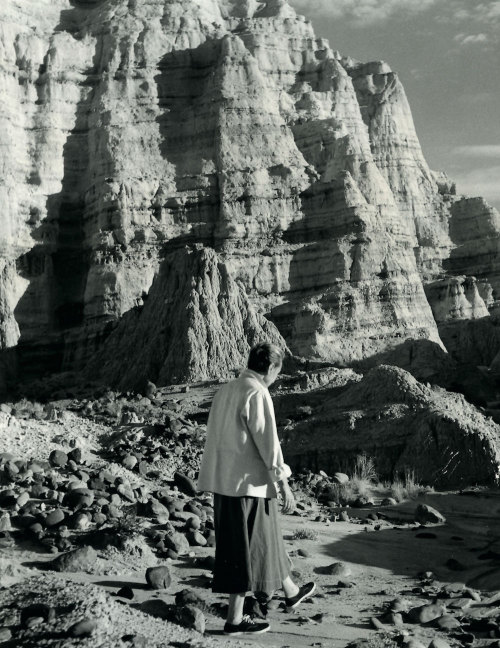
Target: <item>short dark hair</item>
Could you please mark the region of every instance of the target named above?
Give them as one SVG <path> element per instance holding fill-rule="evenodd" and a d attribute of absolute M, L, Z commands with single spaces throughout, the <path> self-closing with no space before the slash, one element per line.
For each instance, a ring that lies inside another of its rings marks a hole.
<path fill-rule="evenodd" d="M 247 367 L 252 370 L 262 374 L 266 374 L 271 364 L 278 366 L 282 364 L 283 358 L 283 352 L 275 345 L 267 342 L 263 342 L 255 345 L 250 351 Z"/>

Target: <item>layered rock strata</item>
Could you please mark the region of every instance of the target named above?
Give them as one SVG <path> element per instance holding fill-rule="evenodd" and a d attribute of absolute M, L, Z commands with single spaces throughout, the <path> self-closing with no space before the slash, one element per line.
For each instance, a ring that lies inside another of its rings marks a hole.
<path fill-rule="evenodd" d="M 292 10 L 285 0 L 261 2 L 148 0 L 73 2 L 69 0 L 7 2 L 0 31 L 1 143 L 0 222 L 0 348 L 14 348 L 22 376 L 64 369 L 82 369 L 122 385 L 137 378 L 132 369 L 120 372 L 115 358 L 126 355 L 131 368 L 145 362 L 144 374 L 164 382 L 217 376 L 238 367 L 252 340 L 267 334 L 293 354 L 343 365 L 395 349 L 406 340 L 427 340 L 442 345 L 431 307 L 441 317 L 439 284 L 425 294 L 424 283 L 464 275 L 463 286 L 475 285 L 483 303 L 450 307 L 466 318 L 488 313 L 496 301 L 494 245 L 498 238 L 498 214 L 456 197 L 451 182 L 429 170 L 421 151 L 402 85 L 386 63 L 361 64 L 333 52 L 326 41 L 316 38 L 309 22 Z M 464 210 L 473 209 L 478 225 L 477 237 L 469 240 Z M 135 344 L 137 330 L 159 343 L 158 353 Z M 203 302 L 193 321 L 191 305 Z M 490 252 L 483 254 L 482 239 L 487 238 Z"/>
<path fill-rule="evenodd" d="M 447 392 L 443 389 L 426 387 L 401 368 L 382 365 L 373 369 L 360 381 L 351 383 L 340 394 L 338 389 L 333 390 L 330 398 L 326 389 L 323 393 L 322 402 L 312 416 L 295 424 L 289 424 L 284 433 L 283 448 L 288 460 L 297 470 L 308 468 L 315 470 L 352 472 L 357 455 L 364 453 L 373 458 L 380 478 L 391 479 L 410 473 L 418 483 L 432 484 L 444 488 L 454 488 L 475 483 L 487 485 L 499 484 L 500 477 L 500 427 L 466 401 L 462 395 Z"/>

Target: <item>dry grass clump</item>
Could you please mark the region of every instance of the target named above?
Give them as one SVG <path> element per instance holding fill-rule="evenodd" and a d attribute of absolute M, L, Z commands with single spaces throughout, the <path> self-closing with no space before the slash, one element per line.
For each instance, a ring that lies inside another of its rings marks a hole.
<path fill-rule="evenodd" d="M 356 459 L 353 474 L 353 479 L 356 479 L 360 481 L 366 481 L 372 483 L 376 482 L 378 479 L 378 475 L 375 468 L 375 464 L 373 458 L 367 456 L 365 452 L 356 456 Z"/>
<path fill-rule="evenodd" d="M 374 634 L 367 639 L 357 640 L 348 644 L 347 648 L 398 648 L 399 645 L 391 634 L 384 632 L 380 633 Z"/>
<path fill-rule="evenodd" d="M 375 468 L 374 459 L 366 455 L 366 453 L 357 455 L 352 477 L 347 485 L 349 491 L 347 501 L 355 499 L 358 497 L 370 497 L 373 486 L 378 480 L 378 475 Z"/>
<path fill-rule="evenodd" d="M 390 487 L 391 491 L 391 495 L 398 503 L 408 499 L 413 500 L 424 494 L 433 492 L 433 488 L 429 486 L 425 486 L 418 483 L 414 470 L 405 469 L 405 474 L 403 479 L 397 478 Z"/>
<path fill-rule="evenodd" d="M 307 528 L 298 528 L 293 532 L 292 537 L 295 540 L 300 540 L 304 539 L 313 540 L 318 540 L 318 533 L 316 530 Z"/>

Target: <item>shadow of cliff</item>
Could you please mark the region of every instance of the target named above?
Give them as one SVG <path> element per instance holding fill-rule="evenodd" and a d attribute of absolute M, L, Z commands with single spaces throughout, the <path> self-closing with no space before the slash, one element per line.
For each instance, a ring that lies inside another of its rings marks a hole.
<path fill-rule="evenodd" d="M 396 525 L 388 529 L 383 522 L 379 531 L 373 530 L 377 524 L 360 524 L 358 532 L 350 533 L 324 546 L 324 553 L 338 560 L 352 563 L 353 578 L 355 582 L 357 571 L 365 566 L 383 569 L 395 574 L 415 578 L 419 572 L 432 571 L 440 582 L 470 582 L 496 568 L 500 572 L 500 561 L 486 552 L 500 548 L 500 523 L 491 506 L 499 504 L 499 492 L 486 496 L 469 497 L 465 495 L 427 495 L 414 502 L 407 502 L 396 507 L 371 508 L 364 511 L 351 511 L 352 518 L 358 516 L 363 520 L 368 512 L 380 512 Z M 419 503 L 425 503 L 438 509 L 446 518 L 446 523 L 431 527 L 407 526 L 414 522 L 414 513 Z M 335 524 L 331 533 L 335 535 Z"/>
<path fill-rule="evenodd" d="M 160 195 L 154 206 L 153 214 L 158 221 L 182 227 L 191 226 L 191 237 L 201 243 L 214 247 L 214 230 L 220 214 L 220 195 L 217 162 L 217 146 L 219 134 L 218 109 L 214 101 L 207 100 L 205 95 L 213 90 L 211 79 L 221 51 L 221 39 L 209 39 L 197 47 L 169 52 L 159 60 L 158 71 L 154 78 L 157 88 L 159 114 L 156 118 L 160 134 L 159 147 L 162 157 L 172 165 L 175 189 L 168 188 L 168 195 Z M 193 200 L 182 198 L 190 191 L 193 195 Z M 207 162 L 212 161 L 211 170 L 207 171 Z"/>
<path fill-rule="evenodd" d="M 60 371 L 64 349 L 64 337 L 67 332 L 83 323 L 83 300 L 87 276 L 90 265 L 90 252 L 85 243 L 85 176 L 89 166 L 88 115 L 94 95 L 95 77 L 99 47 L 97 42 L 93 63 L 84 73 L 81 98 L 76 104 L 74 123 L 63 146 L 63 174 L 60 191 L 47 197 L 45 218 L 32 231 L 34 247 L 16 260 L 17 273 L 30 283 L 14 309 L 14 315 L 19 327 L 20 335 L 17 346 L 8 350 L 7 356 L 15 353 L 15 370 L 10 372 L 7 388 L 12 390 L 19 379 L 25 380 Z M 76 39 L 85 37 L 78 32 L 82 21 L 81 8 L 95 8 L 96 2 L 74 2 L 71 9 L 62 10 L 55 32 L 68 32 Z M 51 48 L 49 48 L 40 69 L 36 85 L 38 96 L 38 119 L 42 122 L 50 95 L 50 84 L 59 82 L 51 78 L 50 65 Z M 35 173 L 29 180 L 38 185 L 40 180 Z M 0 355 L 7 355 L 3 350 Z"/>

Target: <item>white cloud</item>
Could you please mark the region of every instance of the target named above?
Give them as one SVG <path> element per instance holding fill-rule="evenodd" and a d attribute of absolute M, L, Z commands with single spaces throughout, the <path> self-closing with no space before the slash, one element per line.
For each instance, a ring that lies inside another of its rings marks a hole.
<path fill-rule="evenodd" d="M 454 173 L 454 178 L 457 183 L 457 189 L 458 193 L 474 197 L 481 196 L 494 206 L 500 207 L 500 165 L 487 168 L 464 171 L 460 173 Z"/>
<path fill-rule="evenodd" d="M 451 152 L 454 155 L 463 157 L 489 159 L 500 159 L 500 145 L 492 144 L 490 145 L 466 145 L 454 147 Z"/>
<path fill-rule="evenodd" d="M 453 10 L 451 5 L 447 8 L 452 10 L 451 17 L 457 22 L 469 22 L 474 21 L 489 24 L 500 21 L 500 0 L 490 0 L 477 3 L 471 9 L 470 4 L 470 0 L 466 2 L 462 1 L 462 7 Z"/>
<path fill-rule="evenodd" d="M 339 18 L 344 18 L 354 25 L 361 27 L 384 21 L 393 16 L 419 13 L 436 4 L 438 0 L 421 0 L 417 2 L 413 0 L 290 0 L 290 2 L 298 12 L 303 13 L 306 17 L 319 14 Z"/>
<path fill-rule="evenodd" d="M 485 43 L 489 41 L 489 39 L 487 35 L 483 33 L 475 34 L 468 34 L 459 33 L 454 37 L 454 41 L 459 43 L 459 44 L 464 46 Z"/>

